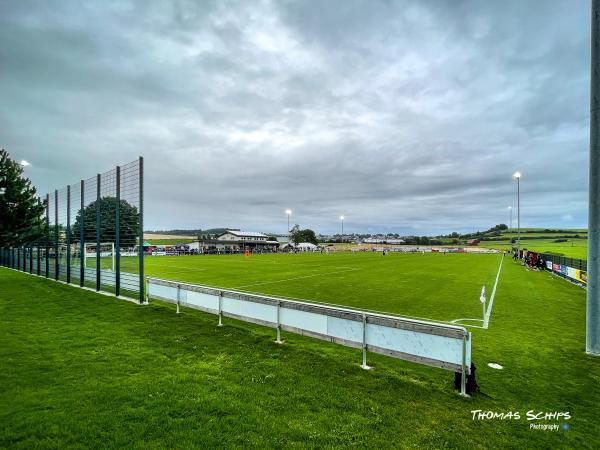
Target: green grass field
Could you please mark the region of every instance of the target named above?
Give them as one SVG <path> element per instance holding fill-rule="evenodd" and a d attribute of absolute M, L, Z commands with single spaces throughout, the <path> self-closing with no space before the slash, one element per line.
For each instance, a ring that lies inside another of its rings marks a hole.
<path fill-rule="evenodd" d="M 462 317 L 480 316 L 479 294 L 484 283 L 491 290 L 500 261 L 500 254 L 481 255 L 475 259 L 465 254 L 412 254 L 392 253 L 385 257 L 378 253 L 353 254 L 346 252 L 331 254 L 312 253 L 292 255 L 287 254 L 243 255 L 186 256 L 178 257 L 146 257 L 145 262 L 145 275 L 187 282 L 298 299 L 344 305 L 361 308 L 440 320 L 450 320 Z"/>
<path fill-rule="evenodd" d="M 175 316 L 173 305 L 153 301 L 146 307 L 0 268 L 0 447 L 31 448 L 120 447 L 164 448 L 231 447 L 324 447 L 535 448 L 598 448 L 600 432 L 596 411 L 600 400 L 600 359 L 585 355 L 585 291 L 547 273 L 529 272 L 511 260 L 505 260 L 488 331 L 473 327 L 473 357 L 482 393 L 465 400 L 452 391 L 453 373 L 369 353 L 372 372 L 360 369 L 360 351 L 286 333 L 282 347 L 274 343 L 274 330 L 226 319 L 224 328 L 216 328 L 216 317 L 187 309 Z M 483 283 L 490 289 L 500 261 L 499 255 L 433 254 L 338 254 L 171 257 L 146 258 L 146 275 L 442 320 L 481 316 L 478 294 Z M 524 414 L 528 411 L 570 411 L 569 430 L 549 431 L 531 430 Z M 471 410 L 520 411 L 521 420 L 472 420 Z M 486 367 L 489 361 L 504 365 L 501 371 Z M 124 258 L 124 270 L 133 262 Z"/>

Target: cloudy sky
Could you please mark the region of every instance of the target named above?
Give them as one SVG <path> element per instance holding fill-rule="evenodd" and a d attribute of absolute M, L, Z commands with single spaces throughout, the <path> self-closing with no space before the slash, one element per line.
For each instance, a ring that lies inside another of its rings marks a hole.
<path fill-rule="evenodd" d="M 587 159 L 589 148 L 589 100 L 590 2 L 586 0 L 526 1 L 244 1 L 102 2 L 0 0 L 0 144 L 16 158 L 32 162 L 27 172 L 42 193 L 145 156 L 146 229 L 226 226 L 272 232 L 286 232 L 285 208 L 293 209 L 292 222 L 324 233 L 339 231 L 339 214 L 346 215 L 345 231 L 420 234 L 483 229 L 508 220 L 508 205 L 516 206 L 516 184 L 510 175 L 516 170 L 522 171 L 522 225 L 530 227 L 586 227 L 587 215 Z"/>

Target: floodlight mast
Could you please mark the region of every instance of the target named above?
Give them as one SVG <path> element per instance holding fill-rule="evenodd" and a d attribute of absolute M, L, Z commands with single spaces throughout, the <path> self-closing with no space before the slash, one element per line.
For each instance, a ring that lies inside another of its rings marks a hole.
<path fill-rule="evenodd" d="M 285 212 L 287 216 L 287 228 L 288 240 L 290 236 L 290 217 L 292 213 L 292 210 L 290 209 L 286 209 Z"/>
<path fill-rule="evenodd" d="M 520 253 L 520 236 L 521 232 L 520 227 L 520 183 L 521 173 L 517 171 L 513 175 L 513 176 L 517 181 L 517 227 L 518 229 L 517 248 Z"/>
<path fill-rule="evenodd" d="M 591 70 L 590 103 L 590 145 L 589 168 L 589 186 L 588 237 L 588 248 L 587 275 L 588 279 L 586 299 L 586 353 L 595 356 L 600 356 L 600 261 L 599 257 L 600 237 L 600 90 L 597 86 L 600 82 L 600 0 L 592 0 L 591 33 Z"/>
<path fill-rule="evenodd" d="M 341 239 L 342 245 L 344 242 L 344 215 L 340 216 L 341 226 Z"/>

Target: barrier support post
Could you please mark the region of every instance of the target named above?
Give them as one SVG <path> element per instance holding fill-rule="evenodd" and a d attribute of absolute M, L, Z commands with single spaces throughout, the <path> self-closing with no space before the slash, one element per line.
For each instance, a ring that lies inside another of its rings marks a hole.
<path fill-rule="evenodd" d="M 467 375 L 466 360 L 466 336 L 463 336 L 463 344 L 462 359 L 461 382 L 461 390 L 460 395 L 464 397 L 469 397 L 469 396 L 466 392 L 466 379 Z"/>
<path fill-rule="evenodd" d="M 280 312 L 281 302 L 278 302 L 277 307 L 277 320 L 276 335 L 276 339 L 275 343 L 280 344 L 282 344 L 281 337 L 281 331 L 280 316 Z"/>
<path fill-rule="evenodd" d="M 367 361 L 366 357 L 367 351 L 366 334 L 367 326 L 367 318 L 365 314 L 362 315 L 363 329 L 362 350 L 362 361 L 361 368 L 365 370 L 369 370 L 372 368 L 371 367 L 367 365 Z"/>
<path fill-rule="evenodd" d="M 222 327 L 223 326 L 222 319 L 222 292 L 219 292 L 219 297 L 218 295 L 219 303 L 218 322 L 218 327 Z"/>
<path fill-rule="evenodd" d="M 177 307 L 176 314 L 179 314 L 180 312 L 180 294 L 181 290 L 180 285 L 177 285 Z"/>

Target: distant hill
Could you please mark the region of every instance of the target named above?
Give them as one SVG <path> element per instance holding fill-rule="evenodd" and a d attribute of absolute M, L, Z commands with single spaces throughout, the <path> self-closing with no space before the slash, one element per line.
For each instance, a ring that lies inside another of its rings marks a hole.
<path fill-rule="evenodd" d="M 582 259 L 587 259 L 587 230 L 583 229 L 553 229 L 530 228 L 521 230 L 520 240 L 521 248 L 546 253 Z M 499 235 L 485 234 L 480 237 L 480 246 L 484 247 L 501 249 L 505 250 L 516 245 L 518 233 L 514 229 L 510 231 L 506 230 Z"/>

